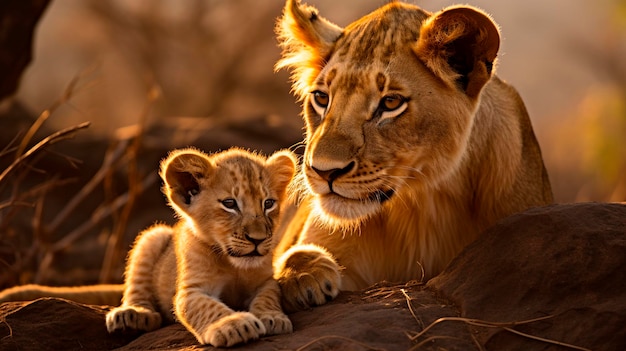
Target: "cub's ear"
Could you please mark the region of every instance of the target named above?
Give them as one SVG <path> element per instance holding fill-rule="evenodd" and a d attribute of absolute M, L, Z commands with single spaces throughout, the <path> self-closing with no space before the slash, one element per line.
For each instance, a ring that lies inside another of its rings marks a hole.
<path fill-rule="evenodd" d="M 323 67 L 330 54 L 335 43 L 343 31 L 340 27 L 319 16 L 317 9 L 306 5 L 301 5 L 298 0 L 287 0 L 282 17 L 278 20 L 276 28 L 279 44 L 283 50 L 282 57 L 275 66 L 276 70 L 287 67 L 292 71 L 293 91 L 302 97 L 307 93 L 306 89 L 313 81 Z"/>
<path fill-rule="evenodd" d="M 192 198 L 201 191 L 199 181 L 203 178 L 207 177 L 211 172 L 213 167 L 208 157 L 203 153 L 194 149 L 173 150 L 169 155 L 161 164 L 161 168 L 160 175 L 164 182 L 163 191 L 172 205 L 184 211 L 192 202 Z"/>
<path fill-rule="evenodd" d="M 287 187 L 291 181 L 295 173 L 297 161 L 296 156 L 291 151 L 283 150 L 275 153 L 266 160 L 266 167 L 271 177 L 272 187 L 275 187 L 283 195 Z"/>
<path fill-rule="evenodd" d="M 476 98 L 483 87 L 491 77 L 500 43 L 500 36 L 497 26 L 488 15 L 477 9 L 470 7 L 451 7 L 433 15 L 422 24 L 419 41 L 414 51 L 433 72 L 447 83 L 458 85 L 469 97 Z"/>

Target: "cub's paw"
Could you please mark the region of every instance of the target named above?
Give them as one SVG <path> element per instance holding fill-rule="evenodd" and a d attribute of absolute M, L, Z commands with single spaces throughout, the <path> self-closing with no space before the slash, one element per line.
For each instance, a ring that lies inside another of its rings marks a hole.
<path fill-rule="evenodd" d="M 288 316 L 281 312 L 266 312 L 268 313 L 259 314 L 258 317 L 264 325 L 267 331 L 266 335 L 284 334 L 293 332 L 293 328 L 292 323 L 288 317 Z"/>
<path fill-rule="evenodd" d="M 216 347 L 227 347 L 257 339 L 261 336 L 266 334 L 266 330 L 264 324 L 255 316 L 251 313 L 247 312 L 237 312 L 222 318 L 210 325 L 200 337 L 199 342 L 203 344 L 210 344 Z"/>
<path fill-rule="evenodd" d="M 277 262 L 275 277 L 281 287 L 283 307 L 287 312 L 293 312 L 324 304 L 337 296 L 341 281 L 340 267 L 331 255 L 323 248 L 313 245 L 298 245 L 291 248 L 282 255 Z"/>
<path fill-rule="evenodd" d="M 136 306 L 121 306 L 113 309 L 106 314 L 106 324 L 108 332 L 111 333 L 117 331 L 131 330 L 142 331 L 151 331 L 157 329 L 161 326 L 162 318 L 159 313 L 144 307 Z"/>

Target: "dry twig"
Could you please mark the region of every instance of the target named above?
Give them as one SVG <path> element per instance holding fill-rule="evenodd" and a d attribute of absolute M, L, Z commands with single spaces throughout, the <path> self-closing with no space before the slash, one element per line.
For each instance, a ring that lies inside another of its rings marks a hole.
<path fill-rule="evenodd" d="M 63 140 L 74 137 L 75 133 L 80 130 L 89 127 L 90 122 L 84 122 L 77 125 L 63 129 L 52 134 L 42 140 L 23 154 L 17 157 L 0 175 L 0 184 L 4 181 L 8 174 L 12 171 L 21 163 L 38 152 L 42 150 L 45 146 L 50 145 Z"/>
<path fill-rule="evenodd" d="M 128 174 L 128 199 L 118 219 L 112 234 L 110 235 L 105 252 L 105 255 L 100 274 L 100 283 L 111 283 L 113 270 L 115 265 L 119 264 L 121 253 L 124 251 L 122 246 L 124 234 L 134 205 L 138 197 L 143 191 L 140 182 L 140 177 L 137 168 L 137 158 L 142 144 L 145 127 L 151 108 L 160 95 L 160 90 L 155 84 L 150 90 L 147 97 L 146 103 L 142 112 L 137 126 L 138 130 L 127 152 Z"/>
<path fill-rule="evenodd" d="M 122 157 L 128 145 L 128 141 L 123 141 L 125 142 L 119 143 L 114 151 L 106 154 L 99 170 L 94 175 L 79 191 L 55 217 L 50 224 L 46 227 L 46 231 L 50 233 L 56 231 L 85 199 L 92 194 L 94 190 L 106 175 Z"/>
<path fill-rule="evenodd" d="M 41 113 L 39 117 L 35 121 L 28 130 L 22 139 L 17 149 L 16 156 L 16 160 L 24 151 L 34 135 L 40 128 L 43 124 L 51 115 L 55 111 L 64 104 L 69 101 L 73 95 L 74 90 L 81 77 L 81 73 L 79 75 L 73 78 L 68 85 L 62 96 L 54 102 L 52 106 Z"/>
<path fill-rule="evenodd" d="M 417 316 L 413 309 L 413 307 L 411 301 L 412 300 L 408 294 L 407 294 L 405 289 L 400 289 L 400 290 L 405 297 L 409 311 L 420 327 L 422 329 L 424 329 L 424 325 L 422 321 Z"/>
<path fill-rule="evenodd" d="M 60 180 L 56 177 L 24 190 L 20 185 L 30 172 L 36 171 L 43 172 L 32 167 L 33 162 L 27 162 L 54 143 L 73 137 L 78 131 L 89 126 L 89 121 L 53 133 L 27 149 L 33 138 L 47 119 L 61 106 L 68 103 L 74 94 L 82 77 L 89 72 L 85 70 L 72 80 L 60 98 L 48 109 L 42 113 L 22 136 L 18 134 L 11 142 L 2 149 L 0 156 L 15 152 L 15 159 L 0 174 L 0 188 L 10 183 L 13 187 L 8 192 L 9 198 L 0 202 L 0 210 L 5 211 L 0 219 L 0 227 L 6 227 L 5 233 L 18 233 L 10 228 L 11 220 L 21 212 L 20 208 L 35 209 L 31 219 L 31 245 L 26 248 L 15 247 L 10 251 L 3 250 L 6 255 L 10 254 L 15 258 L 11 264 L 4 259 L 0 261 L 8 268 L 0 275 L 0 285 L 9 280 L 17 274 L 21 274 L 25 268 L 34 263 L 39 267 L 35 277 L 38 282 L 41 278 L 41 273 L 49 267 L 55 254 L 73 244 L 96 226 L 100 222 L 125 206 L 129 209 L 124 211 L 127 218 L 133 202 L 146 187 L 156 182 L 156 175 L 150 175 L 141 180 L 136 171 L 136 166 L 130 166 L 132 175 L 129 179 L 129 192 L 119 196 L 111 202 L 98 207 L 87 221 L 56 242 L 49 242 L 51 238 L 67 220 L 73 216 L 81 204 L 92 195 L 95 190 L 109 174 L 115 173 L 124 158 L 135 163 L 141 140 L 137 136 L 119 143 L 113 152 L 107 154 L 99 171 L 91 178 L 89 182 L 76 193 L 62 210 L 58 212 L 51 222 L 46 225 L 43 223 L 44 201 L 46 193 L 54 187 L 66 184 L 71 180 Z M 69 156 L 61 155 L 67 159 L 70 165 L 74 166 L 80 161 Z M 116 226 L 121 233 L 127 223 L 127 219 Z M 9 175 L 14 175 L 9 183 Z M 19 167 L 22 171 L 16 172 Z"/>
<path fill-rule="evenodd" d="M 102 204 L 95 210 L 89 220 L 84 223 L 58 241 L 52 244 L 48 247 L 44 256 L 40 263 L 37 276 L 35 281 L 42 280 L 41 272 L 45 272 L 51 264 L 55 254 L 67 248 L 85 235 L 103 220 L 122 207 L 127 203 L 130 196 L 128 192 L 118 196 L 113 202 L 106 204 Z M 158 177 L 153 173 L 144 178 L 144 180 L 138 184 L 137 191 L 142 192 L 143 190 L 156 182 Z"/>
<path fill-rule="evenodd" d="M 496 328 L 501 328 L 509 332 L 534 340 L 582 351 L 592 351 L 589 349 L 550 339 L 540 337 L 521 332 L 511 328 L 515 326 L 527 324 L 552 318 L 554 316 L 546 316 L 528 320 L 509 322 L 491 322 L 475 319 L 459 317 L 443 317 L 436 320 L 417 334 L 409 337 L 412 341 L 414 341 L 425 335 L 428 331 L 438 324 L 451 321 L 459 321 L 474 326 Z M 434 338 L 431 337 L 415 345 L 411 350 L 415 350 L 424 345 L 426 341 L 430 341 Z"/>

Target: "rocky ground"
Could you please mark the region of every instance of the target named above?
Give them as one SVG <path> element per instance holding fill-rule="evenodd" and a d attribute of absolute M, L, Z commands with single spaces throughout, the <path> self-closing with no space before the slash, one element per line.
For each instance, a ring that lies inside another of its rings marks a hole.
<path fill-rule="evenodd" d="M 424 284 L 413 282 L 397 285 L 383 283 L 360 292 L 343 293 L 334 301 L 326 305 L 290 315 L 296 329 L 293 334 L 267 337 L 237 348 L 260 350 L 607 350 L 624 351 L 626 347 L 626 204 L 589 204 L 553 205 L 530 210 L 503 220 L 460 254 L 441 275 Z M 57 299 L 43 299 L 32 302 L 14 302 L 0 305 L 0 350 L 211 350 L 197 344 L 193 336 L 177 323 L 143 335 L 120 334 L 108 335 L 103 322 L 108 306 L 88 306 Z"/>

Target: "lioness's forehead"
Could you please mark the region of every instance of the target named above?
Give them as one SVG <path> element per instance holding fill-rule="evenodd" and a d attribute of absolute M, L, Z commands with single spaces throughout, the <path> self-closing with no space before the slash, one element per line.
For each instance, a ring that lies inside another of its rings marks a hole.
<path fill-rule="evenodd" d="M 352 93 L 356 91 L 363 92 L 364 89 L 376 88 L 378 92 L 383 92 L 387 88 L 398 90 L 402 89 L 393 82 L 389 63 L 371 62 L 365 70 L 360 67 L 354 67 L 341 63 L 329 66 L 322 71 L 315 83 L 317 86 L 326 86 L 331 87 L 331 92 L 335 94 L 338 90 Z"/>
<path fill-rule="evenodd" d="M 375 59 L 387 63 L 398 46 L 409 45 L 417 41 L 422 21 L 428 17 L 427 13 L 417 7 L 400 3 L 391 3 L 351 24 L 345 28 L 343 35 L 337 42 L 333 56 L 340 60 L 348 59 L 355 65 L 366 65 Z"/>

